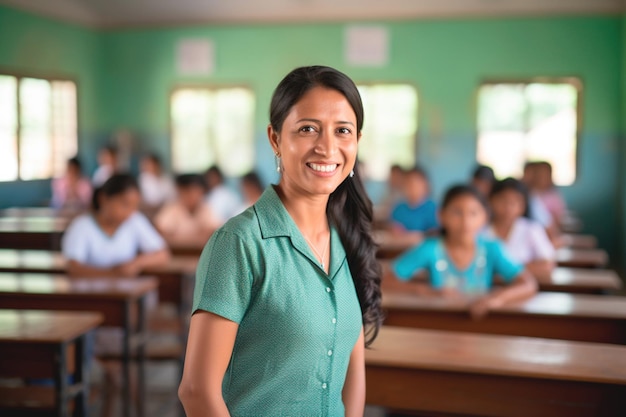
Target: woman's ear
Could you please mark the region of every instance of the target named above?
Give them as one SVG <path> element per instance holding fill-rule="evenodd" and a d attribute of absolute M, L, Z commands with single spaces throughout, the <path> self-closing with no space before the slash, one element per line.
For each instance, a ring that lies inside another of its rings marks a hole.
<path fill-rule="evenodd" d="M 273 126 L 270 123 L 267 128 L 267 133 L 270 144 L 275 154 L 280 152 L 279 151 L 279 136 L 278 132 L 274 130 Z"/>

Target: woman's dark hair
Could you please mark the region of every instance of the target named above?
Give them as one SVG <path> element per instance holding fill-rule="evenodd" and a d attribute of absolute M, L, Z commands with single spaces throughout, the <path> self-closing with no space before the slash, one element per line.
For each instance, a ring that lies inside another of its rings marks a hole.
<path fill-rule="evenodd" d="M 207 187 L 206 182 L 203 176 L 198 174 L 180 174 L 175 179 L 176 186 L 182 188 L 187 188 L 192 186 L 196 186 L 202 188 L 206 193 Z"/>
<path fill-rule="evenodd" d="M 249 184 L 261 192 L 263 192 L 264 188 L 264 186 L 259 176 L 256 172 L 250 172 L 242 176 L 240 182 Z"/>
<path fill-rule="evenodd" d="M 484 165 L 478 165 L 474 170 L 472 178 L 476 180 L 486 181 L 492 184 L 495 180 L 495 175 L 493 170 L 491 167 Z"/>
<path fill-rule="evenodd" d="M 503 180 L 496 182 L 493 186 L 490 193 L 490 199 L 505 191 L 510 190 L 514 191 L 522 195 L 524 202 L 524 210 L 523 217 L 530 217 L 530 205 L 529 203 L 530 199 L 528 190 L 526 186 L 520 181 L 514 178 L 509 177 Z"/>
<path fill-rule="evenodd" d="M 354 176 L 346 178 L 330 196 L 327 207 L 327 215 L 331 224 L 336 227 L 347 255 L 347 259 L 357 293 L 362 312 L 362 317 L 366 335 L 366 346 L 370 345 L 376 337 L 383 318 L 381 307 L 381 268 L 376 258 L 377 246 L 372 239 L 371 232 L 373 217 L 372 205 L 359 174 L 358 161 L 354 168 Z M 346 75 L 332 68 L 323 66 L 312 66 L 298 68 L 289 73 L 279 84 L 274 92 L 270 107 L 270 124 L 276 132 L 281 132 L 284 121 L 295 104 L 310 90 L 316 87 L 323 87 L 340 92 L 347 100 L 355 113 L 357 124 L 356 129 L 359 134 L 363 126 L 364 111 L 360 95 L 353 81 Z"/>
<path fill-rule="evenodd" d="M 489 205 L 487 201 L 481 192 L 472 185 L 464 184 L 459 184 L 451 187 L 447 190 L 443 198 L 440 210 L 442 211 L 446 209 L 453 201 L 460 197 L 465 196 L 470 196 L 478 200 L 487 213 L 490 213 Z M 446 230 L 442 227 L 440 231 L 441 235 L 444 236 L 446 235 Z"/>
<path fill-rule="evenodd" d="M 115 174 L 108 179 L 102 186 L 94 190 L 92 198 L 92 209 L 97 212 L 100 208 L 100 204 L 99 200 L 102 195 L 109 197 L 111 197 L 122 194 L 131 189 L 139 191 L 139 187 L 137 181 L 132 175 L 126 174 Z"/>

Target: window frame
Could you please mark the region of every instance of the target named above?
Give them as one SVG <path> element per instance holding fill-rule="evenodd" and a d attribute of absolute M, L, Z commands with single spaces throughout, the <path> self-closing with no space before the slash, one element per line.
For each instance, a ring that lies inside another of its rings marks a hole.
<path fill-rule="evenodd" d="M 576 89 L 577 97 L 576 107 L 575 111 L 576 115 L 576 131 L 575 138 L 576 142 L 575 161 L 575 178 L 571 184 L 557 187 L 561 188 L 572 187 L 578 183 L 580 175 L 580 163 L 581 134 L 583 127 L 583 112 L 584 90 L 584 84 L 583 77 L 572 75 L 570 76 L 544 76 L 500 78 L 500 77 L 487 78 L 479 82 L 474 95 L 474 152 L 474 159 L 478 164 L 478 142 L 480 133 L 479 126 L 479 113 L 480 89 L 484 86 L 507 84 L 521 84 L 525 85 L 534 84 L 568 84 Z"/>
<path fill-rule="evenodd" d="M 256 91 L 250 84 L 242 83 L 192 83 L 175 83 L 169 90 L 167 106 L 167 112 L 169 139 L 169 167 L 171 172 L 176 172 L 173 165 L 174 161 L 174 125 L 172 115 L 172 109 L 173 97 L 178 90 L 187 89 L 219 90 L 222 89 L 245 89 L 250 91 L 254 97 L 254 104 L 253 119 L 252 123 L 253 127 L 253 134 L 252 141 L 254 152 L 256 158 L 255 128 L 256 130 L 256 115 L 258 104 L 258 96 Z M 256 169 L 254 164 L 251 169 Z M 176 174 L 182 174 L 182 172 Z M 255 158 L 255 163 L 257 162 Z M 218 164 L 216 160 L 216 165 Z M 209 167 L 204 168 L 208 169 Z"/>
<path fill-rule="evenodd" d="M 10 69 L 0 66 L 0 75 L 14 77 L 17 79 L 16 100 L 17 130 L 16 134 L 17 144 L 17 158 L 18 174 L 16 180 L 4 181 L 0 181 L 0 185 L 21 182 L 25 183 L 41 181 L 50 181 L 56 177 L 52 176 L 50 178 L 30 179 L 26 180 L 21 178 L 21 163 L 19 158 L 21 146 L 21 110 L 20 87 L 20 80 L 24 78 L 31 78 L 45 80 L 51 83 L 55 81 L 68 82 L 74 83 L 76 91 L 76 124 L 77 152 L 75 156 L 80 155 L 81 147 L 80 134 L 81 130 L 80 111 L 81 107 L 80 94 L 80 85 L 77 78 L 71 74 L 49 71 L 41 72 L 16 70 Z"/>
<path fill-rule="evenodd" d="M 386 86 L 407 85 L 412 87 L 416 94 L 417 102 L 415 116 L 416 124 L 416 128 L 411 142 L 414 146 L 414 152 L 413 156 L 414 162 L 413 166 L 420 165 L 419 154 L 421 141 L 420 134 L 422 123 L 421 117 L 422 97 L 418 84 L 413 81 L 401 79 L 391 80 L 382 80 L 370 79 L 368 80 L 355 80 L 354 83 L 358 90 L 358 86 L 370 87 L 383 85 Z M 367 113 L 364 113 L 364 131 L 368 121 Z M 386 179 L 383 182 L 388 180 L 388 174 Z"/>

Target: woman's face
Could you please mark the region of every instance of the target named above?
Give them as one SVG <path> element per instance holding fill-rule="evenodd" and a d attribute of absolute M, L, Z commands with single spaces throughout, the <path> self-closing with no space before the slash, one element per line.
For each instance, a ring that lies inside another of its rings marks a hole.
<path fill-rule="evenodd" d="M 284 122 L 280 132 L 275 132 L 271 125 L 267 128 L 272 148 L 280 154 L 281 183 L 284 187 L 305 195 L 329 195 L 344 181 L 354 167 L 357 153 L 357 145 L 360 134 L 357 130 L 357 122 L 355 113 L 346 98 L 338 91 L 322 87 L 314 87 L 305 94 L 291 109 Z"/>
<path fill-rule="evenodd" d="M 525 200 L 522 194 L 512 189 L 507 189 L 491 197 L 490 202 L 494 218 L 506 221 L 512 221 L 522 216 L 525 211 Z"/>
<path fill-rule="evenodd" d="M 111 196 L 101 196 L 100 205 L 101 203 L 101 211 L 106 217 L 110 221 L 114 223 L 120 224 L 129 218 L 132 214 L 138 210 L 140 202 L 140 192 L 132 187 L 122 193 Z"/>
<path fill-rule="evenodd" d="M 485 224 L 487 219 L 487 213 L 481 202 L 471 195 L 460 195 L 449 203 L 440 213 L 440 221 L 447 234 L 450 238 L 468 241 L 476 237 Z"/>

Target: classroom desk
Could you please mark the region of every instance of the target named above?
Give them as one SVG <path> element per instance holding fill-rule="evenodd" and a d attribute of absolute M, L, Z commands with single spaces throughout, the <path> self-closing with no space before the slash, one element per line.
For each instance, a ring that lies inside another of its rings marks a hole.
<path fill-rule="evenodd" d="M 582 294 L 607 294 L 619 291 L 622 287 L 622 282 L 617 274 L 613 270 L 598 269 L 572 268 L 556 267 L 549 278 L 538 279 L 539 290 L 543 292 L 560 292 Z M 380 262 L 383 269 L 383 279 L 395 279 L 391 271 L 391 261 L 387 260 L 381 260 Z"/>
<path fill-rule="evenodd" d="M 69 401 L 76 398 L 74 416 L 86 416 L 89 391 L 89 379 L 86 366 L 89 359 L 86 350 L 86 342 L 87 334 L 103 322 L 103 317 L 100 313 L 86 312 L 66 312 L 0 309 L 0 376 L 12 378 L 54 378 L 54 388 L 34 386 L 22 387 L 0 387 L 0 409 L 10 413 L 33 408 L 54 411 L 57 416 L 69 416 Z M 73 383 L 67 379 L 73 375 Z"/>
<path fill-rule="evenodd" d="M 575 249 L 593 249 L 597 248 L 598 244 L 597 238 L 593 235 L 575 234 L 571 234 L 565 233 L 560 236 L 559 239 L 561 246 L 563 247 Z"/>
<path fill-rule="evenodd" d="M 373 239 L 378 245 L 376 257 L 380 259 L 393 259 L 409 249 L 419 244 L 423 240 L 412 235 L 397 235 L 385 230 L 378 230 L 373 233 Z"/>
<path fill-rule="evenodd" d="M 124 332 L 122 341 L 123 387 L 124 415 L 128 417 L 131 413 L 130 384 L 130 364 L 133 353 L 136 354 L 139 370 L 139 415 L 143 415 L 143 408 L 145 396 L 145 378 L 146 300 L 148 295 L 157 291 L 158 281 L 150 277 L 126 279 L 71 278 L 62 275 L 36 274 L 0 273 L 0 307 L 13 309 L 92 311 L 101 313 L 104 317 L 103 325 L 122 328 Z"/>
<path fill-rule="evenodd" d="M 17 249 L 29 249 L 60 250 L 62 236 L 68 224 L 68 220 L 63 218 L 34 217 L 30 218 L 11 217 L 0 218 L 0 248 Z"/>
<path fill-rule="evenodd" d="M 561 248 L 556 250 L 556 260 L 558 266 L 581 268 L 605 268 L 608 262 L 608 256 L 607 252 L 601 249 L 581 249 Z"/>
<path fill-rule="evenodd" d="M 491 311 L 483 320 L 471 320 L 468 311 L 468 301 L 461 299 L 448 299 L 433 297 L 419 297 L 415 295 L 388 291 L 383 291 L 382 305 L 386 314 L 385 325 L 478 333 L 535 337 L 626 345 L 626 297 L 556 293 L 539 293 L 528 300 L 510 304 Z"/>
<path fill-rule="evenodd" d="M 366 403 L 390 408 L 440 416 L 545 417 L 620 417 L 626 414 L 626 348 L 620 346 L 526 338 L 396 328 L 383 326 L 376 341 L 365 353 L 367 386 L 366 391 Z"/>

